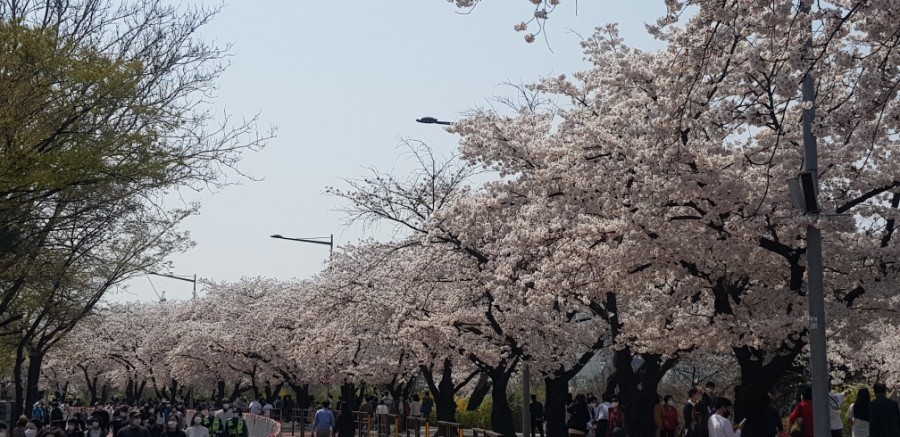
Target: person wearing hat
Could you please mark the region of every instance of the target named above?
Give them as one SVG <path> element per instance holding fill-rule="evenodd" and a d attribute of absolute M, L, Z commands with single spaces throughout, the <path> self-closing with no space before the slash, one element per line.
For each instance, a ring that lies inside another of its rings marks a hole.
<path fill-rule="evenodd" d="M 140 411 L 131 411 L 128 416 L 129 420 L 127 426 L 123 426 L 116 434 L 116 437 L 150 437 L 150 433 L 149 430 L 141 425 L 142 418 Z"/>

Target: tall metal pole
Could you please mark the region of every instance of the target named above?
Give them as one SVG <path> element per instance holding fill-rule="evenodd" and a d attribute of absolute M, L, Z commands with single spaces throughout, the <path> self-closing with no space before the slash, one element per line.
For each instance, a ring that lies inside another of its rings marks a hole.
<path fill-rule="evenodd" d="M 522 403 L 522 433 L 523 437 L 531 437 L 530 400 L 531 391 L 530 384 L 530 365 L 526 360 L 524 367 L 522 377 L 523 380 L 522 385 L 523 398 Z"/>
<path fill-rule="evenodd" d="M 813 397 L 813 421 L 815 437 L 827 437 L 831 435 L 829 404 L 829 389 L 827 360 L 826 325 L 824 294 L 823 261 L 821 241 L 821 231 L 815 223 L 807 225 L 807 280 L 809 305 L 810 331 L 810 368 Z M 816 187 L 818 185 L 817 162 L 817 142 L 813 129 L 816 113 L 816 97 L 815 80 L 808 69 L 803 79 L 802 88 L 803 103 L 809 102 L 810 106 L 803 110 L 802 124 L 803 130 L 804 156 L 803 172 L 811 174 Z M 810 19 L 810 36 L 804 45 L 803 51 L 806 57 L 811 56 L 813 23 L 811 17 L 811 0 L 800 0 L 800 12 Z M 813 211 L 812 215 L 817 216 L 819 211 Z M 806 195 L 818 195 L 814 192 Z"/>
<path fill-rule="evenodd" d="M 198 275 L 194 274 L 193 284 L 192 297 L 193 300 L 196 300 L 197 296 L 197 276 Z M 193 389 L 194 388 L 190 389 L 193 390 Z M 193 393 L 193 391 L 190 392 Z"/>

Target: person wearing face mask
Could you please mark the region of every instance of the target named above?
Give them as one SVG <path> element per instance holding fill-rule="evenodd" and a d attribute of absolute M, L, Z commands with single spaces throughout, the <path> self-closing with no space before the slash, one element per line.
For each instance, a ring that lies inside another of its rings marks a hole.
<path fill-rule="evenodd" d="M 210 437 L 210 431 L 202 424 L 204 417 L 200 414 L 195 414 L 192 420 L 192 425 L 188 427 L 185 433 L 187 437 Z"/>
<path fill-rule="evenodd" d="M 99 421 L 100 423 L 100 427 L 104 429 L 108 429 L 111 419 L 110 413 L 104 409 L 104 407 L 99 403 L 95 403 L 95 409 L 91 412 L 90 417 Z"/>
<path fill-rule="evenodd" d="M 730 419 L 732 412 L 732 404 L 729 399 L 722 397 L 717 397 L 715 405 L 716 411 L 709 419 L 708 424 L 709 437 L 740 437 L 743 424 L 733 425 Z"/>
<path fill-rule="evenodd" d="M 232 418 L 225 423 L 225 434 L 229 437 L 248 437 L 248 430 L 245 422 L 241 416 L 241 412 L 236 407 L 232 411 Z"/>
<path fill-rule="evenodd" d="M 135 411 L 128 414 L 128 424 L 120 429 L 115 435 L 115 437 L 150 437 L 150 433 L 148 429 L 141 425 L 142 420 L 140 412 Z"/>
<path fill-rule="evenodd" d="M 608 430 L 606 435 L 610 437 L 620 437 L 626 435 L 625 430 L 625 418 L 624 413 L 619 405 L 619 400 L 617 396 L 611 396 L 609 411 L 609 421 Z"/>
<path fill-rule="evenodd" d="M 169 415 L 169 420 L 166 424 L 165 429 L 161 435 L 161 437 L 186 437 L 186 433 L 179 428 L 177 420 L 173 416 Z"/>
<path fill-rule="evenodd" d="M 595 408 L 595 435 L 598 437 L 606 437 L 609 429 L 609 411 L 611 407 L 611 402 L 612 396 L 605 392 L 602 396 L 602 402 Z"/>
<path fill-rule="evenodd" d="M 201 425 L 205 427 L 208 431 L 210 437 L 224 437 L 224 426 L 221 420 L 213 414 L 210 413 L 204 409 L 202 414 L 202 418 Z"/>
<path fill-rule="evenodd" d="M 657 426 L 656 437 L 674 437 L 678 426 L 678 410 L 675 406 L 675 401 L 671 395 L 667 395 L 663 397 L 662 403 L 657 404 L 654 410 L 654 418 Z"/>
<path fill-rule="evenodd" d="M 32 421 L 30 421 L 26 423 L 24 432 L 24 436 L 27 437 L 36 437 L 38 433 L 38 426 Z"/>
<path fill-rule="evenodd" d="M 225 402 L 227 403 L 223 403 L 222 408 L 216 415 L 217 418 L 221 420 L 224 425 L 227 422 L 232 418 L 233 414 L 231 409 L 229 403 Z"/>

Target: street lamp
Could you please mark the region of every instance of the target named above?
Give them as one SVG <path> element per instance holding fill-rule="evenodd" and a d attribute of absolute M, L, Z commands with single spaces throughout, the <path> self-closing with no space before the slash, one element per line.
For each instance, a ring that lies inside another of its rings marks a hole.
<path fill-rule="evenodd" d="M 192 299 L 196 299 L 197 295 L 196 293 L 197 283 L 197 276 L 195 273 L 192 277 L 190 276 L 178 276 L 169 274 L 153 272 L 146 272 L 147 275 L 152 275 L 174 279 L 193 283 Z M 158 296 L 162 302 L 165 299 L 161 296 Z"/>
<path fill-rule="evenodd" d="M 329 245 L 329 255 L 333 254 L 333 234 L 326 237 L 313 237 L 299 238 L 285 237 L 279 234 L 275 234 L 270 236 L 271 238 L 294 241 L 306 243 L 325 245 Z"/>
<path fill-rule="evenodd" d="M 452 124 L 452 122 L 439 120 L 433 117 L 424 117 L 416 119 L 416 122 L 427 124 L 450 125 Z"/>

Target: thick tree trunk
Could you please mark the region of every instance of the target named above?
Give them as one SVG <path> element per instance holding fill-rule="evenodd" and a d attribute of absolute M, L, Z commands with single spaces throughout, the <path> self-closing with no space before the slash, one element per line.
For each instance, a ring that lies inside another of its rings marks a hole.
<path fill-rule="evenodd" d="M 489 373 L 492 383 L 492 400 L 493 406 L 491 414 L 492 430 L 502 434 L 506 437 L 515 437 L 515 428 L 511 409 L 508 398 L 508 386 L 510 375 L 504 366 Z"/>
<path fill-rule="evenodd" d="M 43 352 L 34 352 L 29 354 L 27 374 L 25 405 L 32 405 L 42 398 L 42 393 L 38 390 L 42 364 L 44 356 Z"/>
<path fill-rule="evenodd" d="M 475 374 L 473 373 L 466 377 L 457 385 L 453 380 L 453 366 L 452 361 L 448 358 L 443 360 L 441 367 L 440 380 L 436 381 L 433 366 L 420 365 L 420 370 L 425 381 L 433 397 L 436 415 L 438 421 L 456 422 L 456 407 L 455 396 L 458 391 L 468 384 Z"/>
<path fill-rule="evenodd" d="M 274 403 L 282 389 L 285 383 L 284 381 L 280 381 L 273 389 L 270 384 L 267 384 L 266 389 L 266 396 L 265 401 L 268 403 Z"/>
<path fill-rule="evenodd" d="M 491 391 L 491 380 L 487 373 L 481 373 L 467 404 L 466 409 L 468 411 L 476 411 L 481 405 L 486 397 Z"/>
<path fill-rule="evenodd" d="M 362 396 L 358 396 L 357 389 L 356 385 L 352 383 L 346 383 L 341 385 L 340 389 L 341 397 L 341 401 L 349 403 L 355 411 L 358 410 L 360 403 L 359 401 Z M 337 408 L 337 405 L 332 407 Z"/>
<path fill-rule="evenodd" d="M 17 347 L 16 352 L 16 358 L 13 371 L 14 387 L 14 402 L 12 408 L 13 413 L 10 417 L 18 417 L 25 413 L 24 407 L 25 403 L 25 388 L 23 370 L 25 360 L 24 353 L 24 345 L 20 343 Z M 27 415 L 30 416 L 30 412 L 29 410 Z"/>
<path fill-rule="evenodd" d="M 631 349 L 626 347 L 616 352 L 613 359 L 614 371 L 607 381 L 607 394 L 614 394 L 618 388 L 618 394 L 625 416 L 627 430 L 632 437 L 655 437 L 655 423 L 653 419 L 653 411 L 659 395 L 657 391 L 660 381 L 676 362 L 673 358 L 662 362 L 661 356 L 653 354 L 642 355 L 643 363 L 636 373 L 632 366 Z"/>
<path fill-rule="evenodd" d="M 777 354 L 768 363 L 764 363 L 764 357 L 762 352 L 746 347 L 734 349 L 741 372 L 741 389 L 736 391 L 735 406 L 735 417 L 736 421 L 747 419 L 745 427 L 741 435 L 745 437 L 768 437 L 770 430 L 759 426 L 767 422 L 767 409 L 769 405 L 770 399 L 768 394 L 791 367 L 794 360 L 803 348 L 803 344 L 799 342 L 793 345 L 783 344 Z"/>
<path fill-rule="evenodd" d="M 547 434 L 548 437 L 568 437 L 568 428 L 566 424 L 566 400 L 568 393 L 568 383 L 571 377 L 554 377 L 544 377 L 544 384 L 546 393 L 545 406 L 545 414 Z"/>
<path fill-rule="evenodd" d="M 455 395 L 456 393 L 452 376 L 452 364 L 449 360 L 445 360 L 442 372 L 442 377 L 437 386 L 438 390 L 436 392 L 432 389 L 434 395 L 434 399 L 437 421 L 455 422 L 456 418 L 456 408 Z"/>
<path fill-rule="evenodd" d="M 297 384 L 290 382 L 287 383 L 295 393 L 297 401 L 296 408 L 303 409 L 308 409 L 311 404 L 311 399 L 309 393 L 309 386 L 306 384 Z"/>
<path fill-rule="evenodd" d="M 136 385 L 136 389 L 134 394 L 136 402 L 142 399 L 143 393 L 146 387 L 147 381 L 143 379 L 140 383 Z M 108 390 L 108 385 L 107 388 Z"/>
<path fill-rule="evenodd" d="M 133 384 L 134 384 L 133 380 L 129 378 L 126 384 L 125 391 L 125 397 L 126 403 L 131 404 L 133 404 L 134 398 L 133 391 Z"/>
<path fill-rule="evenodd" d="M 96 377 L 88 381 L 88 385 L 90 397 L 90 405 L 92 406 L 99 402 L 99 399 L 97 387 L 97 377 Z"/>
<path fill-rule="evenodd" d="M 217 402 L 221 402 L 225 397 L 226 384 L 224 380 L 217 380 L 216 384 L 216 388 L 215 401 Z"/>

